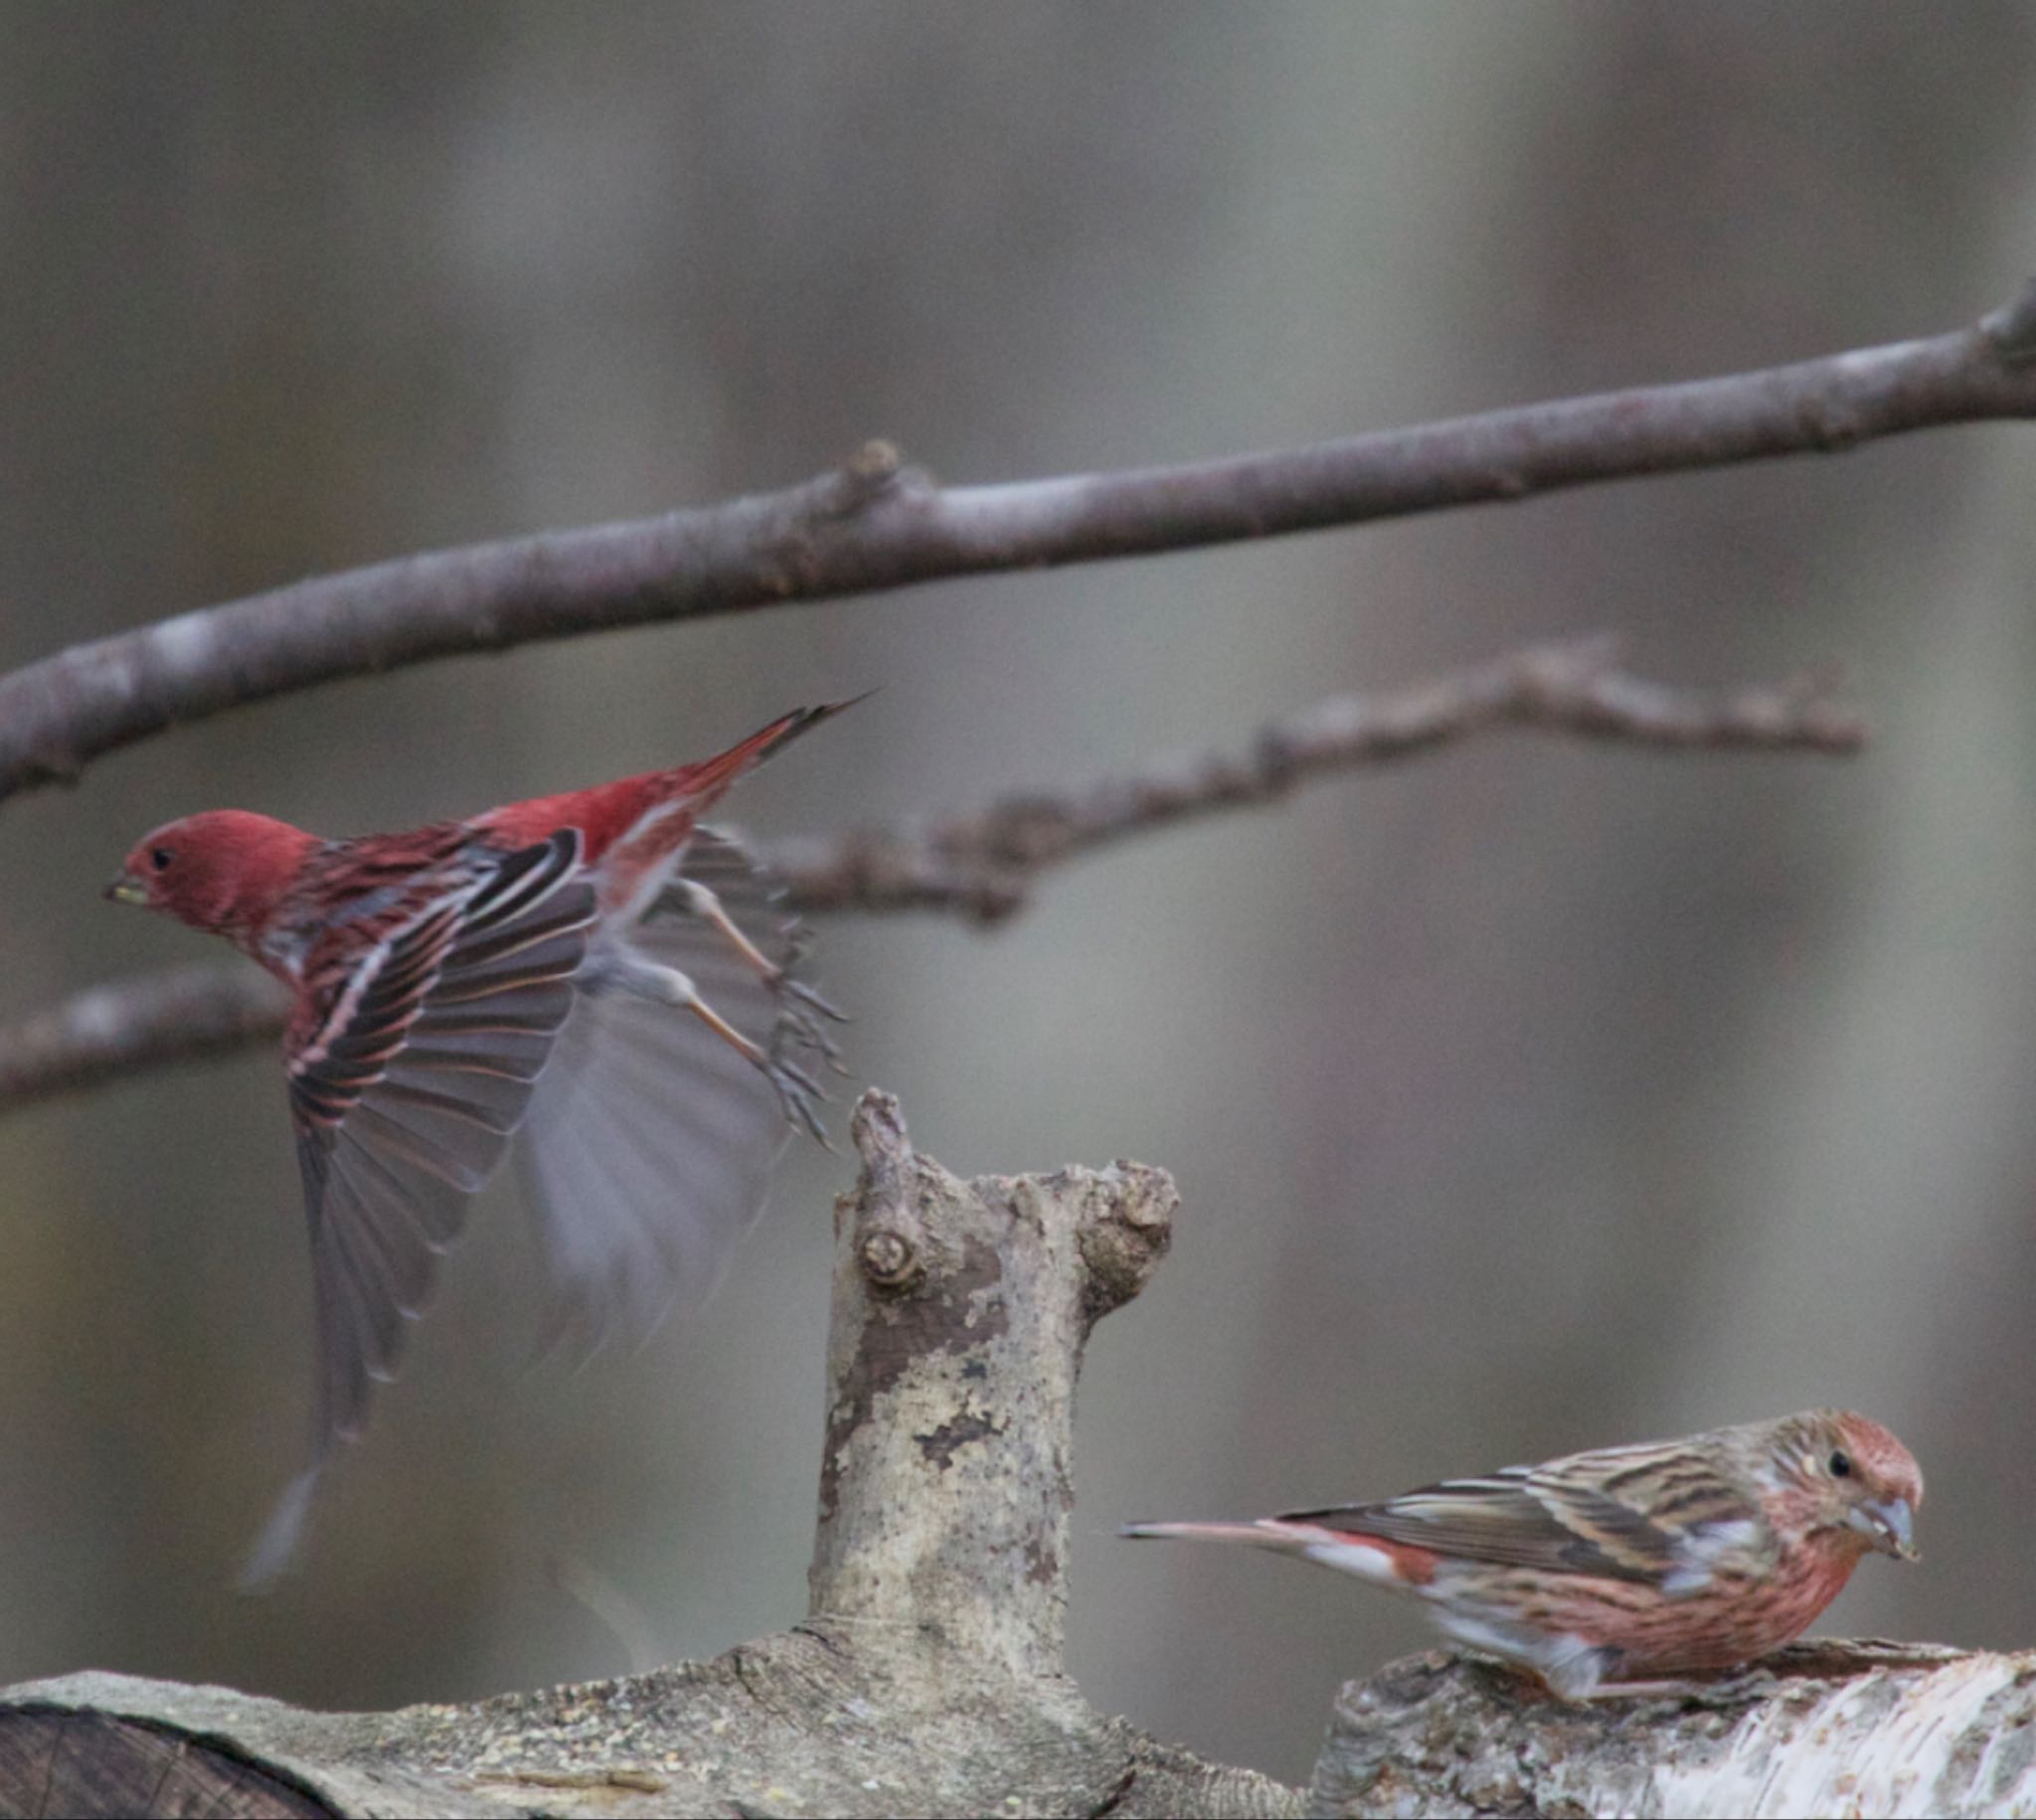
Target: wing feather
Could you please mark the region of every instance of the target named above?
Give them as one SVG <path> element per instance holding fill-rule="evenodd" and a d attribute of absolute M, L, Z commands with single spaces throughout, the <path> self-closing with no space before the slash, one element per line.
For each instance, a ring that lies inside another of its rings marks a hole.
<path fill-rule="evenodd" d="M 262 1584 L 288 1563 L 317 1478 L 335 1441 L 358 1435 L 375 1383 L 396 1371 L 407 1325 L 429 1299 L 436 1257 L 461 1229 L 466 1199 L 492 1174 L 522 1118 L 575 997 L 572 984 L 596 913 L 594 890 L 581 872 L 579 835 L 569 830 L 507 856 L 466 852 L 336 989 L 323 1020 L 290 1045 L 290 1089 L 310 1232 L 319 1356 L 311 1462 L 279 1505 L 244 1575 L 244 1583 Z"/>
<path fill-rule="evenodd" d="M 613 990 L 584 992 L 558 1042 L 554 1067 L 539 1087 L 516 1155 L 557 1293 L 544 1341 L 585 1357 L 612 1331 L 646 1332 L 674 1302 L 696 1302 L 710 1293 L 739 1238 L 762 1209 L 771 1168 L 788 1138 L 779 1093 L 759 1070 L 685 1012 Z M 666 894 L 628 939 L 642 957 L 688 974 L 708 1004 L 761 1046 L 782 1043 L 786 981 L 800 953 L 793 925 L 780 910 L 777 885 L 728 837 L 701 829 L 686 856 L 685 877 L 709 887 L 730 918 L 783 976 L 775 983 L 759 974 L 722 932 L 695 911 L 682 886 Z"/>
<path fill-rule="evenodd" d="M 1289 1520 L 1415 1546 L 1451 1559 L 1649 1583 L 1679 1594 L 1698 1589 L 1716 1564 L 1716 1538 L 1757 1540 L 1768 1530 L 1758 1506 L 1719 1475 L 1710 1461 L 1681 1442 L 1575 1455 L 1539 1467 L 1513 1468 L 1482 1478 L 1442 1482 L 1381 1503 L 1290 1514 Z"/>

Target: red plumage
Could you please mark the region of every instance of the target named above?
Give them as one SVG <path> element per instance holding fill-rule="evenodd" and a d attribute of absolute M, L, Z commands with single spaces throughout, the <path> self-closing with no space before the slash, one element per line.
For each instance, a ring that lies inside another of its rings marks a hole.
<path fill-rule="evenodd" d="M 248 1577 L 262 1582 L 287 1563 L 333 1441 L 359 1435 L 374 1380 L 394 1374 L 405 1323 L 420 1314 L 470 1196 L 491 1176 L 515 1137 L 553 1274 L 564 1293 L 558 1328 L 592 1345 L 619 1320 L 646 1326 L 680 1290 L 703 1287 L 757 1204 L 787 1119 L 821 1136 L 810 1067 L 835 1056 L 820 1020 L 837 1015 L 793 975 L 800 947 L 769 883 L 732 842 L 699 822 L 746 771 L 849 703 L 789 713 L 717 757 L 402 833 L 329 841 L 245 810 L 210 811 L 159 827 L 136 844 L 108 896 L 160 910 L 233 942 L 291 989 L 284 1058 L 312 1245 L 320 1362 L 312 1456 L 257 1548 Z"/>
<path fill-rule="evenodd" d="M 1125 1536 L 1236 1542 L 1295 1555 L 1419 1596 L 1446 1634 L 1520 1665 L 1572 1700 L 1667 1691 L 1681 1675 L 1740 1667 L 1799 1635 L 1842 1589 L 1867 1552 L 1914 1558 L 1913 1524 L 1924 1486 L 1916 1460 L 1886 1427 L 1847 1411 L 1813 1410 L 1669 1441 L 1580 1453 L 1475 1479 L 1446 1481 L 1380 1503 L 1332 1507 L 1241 1524 L 1169 1523 L 1126 1525 Z"/>

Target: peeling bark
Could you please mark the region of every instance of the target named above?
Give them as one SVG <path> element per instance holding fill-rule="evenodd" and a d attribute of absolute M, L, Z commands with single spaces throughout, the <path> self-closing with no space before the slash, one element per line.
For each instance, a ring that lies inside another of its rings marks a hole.
<path fill-rule="evenodd" d="M 2036 1814 L 2036 1651 L 2005 1655 L 1891 1643 L 1816 1641 L 1782 1649 L 1755 1670 L 1676 1698 L 1564 1706 L 1496 1664 L 1436 1654 L 1403 1662 L 1341 1691 L 1309 1792 L 1307 1813 L 1325 1816 L 1613 1815 L 1632 1816 L 2003 1816 Z"/>

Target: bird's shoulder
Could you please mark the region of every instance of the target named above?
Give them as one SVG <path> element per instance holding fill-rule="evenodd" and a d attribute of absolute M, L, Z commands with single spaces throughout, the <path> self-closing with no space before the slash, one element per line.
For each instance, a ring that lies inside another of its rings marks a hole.
<path fill-rule="evenodd" d="M 365 836 L 325 842 L 306 858 L 295 887 L 279 912 L 264 943 L 264 959 L 293 978 L 299 987 L 292 1037 L 319 1026 L 336 998 L 392 940 L 439 906 L 465 892 L 506 857 L 505 851 L 458 823 L 440 823 L 399 834 Z"/>

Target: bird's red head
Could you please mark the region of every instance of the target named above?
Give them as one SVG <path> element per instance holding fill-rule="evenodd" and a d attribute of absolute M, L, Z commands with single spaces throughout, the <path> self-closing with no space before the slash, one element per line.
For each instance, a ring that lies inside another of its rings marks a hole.
<path fill-rule="evenodd" d="M 1925 1491 L 1920 1466 L 1905 1445 L 1883 1425 L 1856 1413 L 1829 1409 L 1804 1412 L 1776 1424 L 1775 1462 L 1783 1482 L 1783 1506 L 1805 1533 L 1817 1534 L 1858 1554 L 1873 1550 L 1905 1559 L 1915 1559 L 1914 1520 Z"/>
<path fill-rule="evenodd" d="M 104 892 L 108 899 L 162 910 L 201 930 L 221 934 L 247 948 L 287 892 L 316 838 L 285 823 L 244 810 L 208 811 L 163 825 L 142 838 L 128 854 L 121 874 Z"/>

